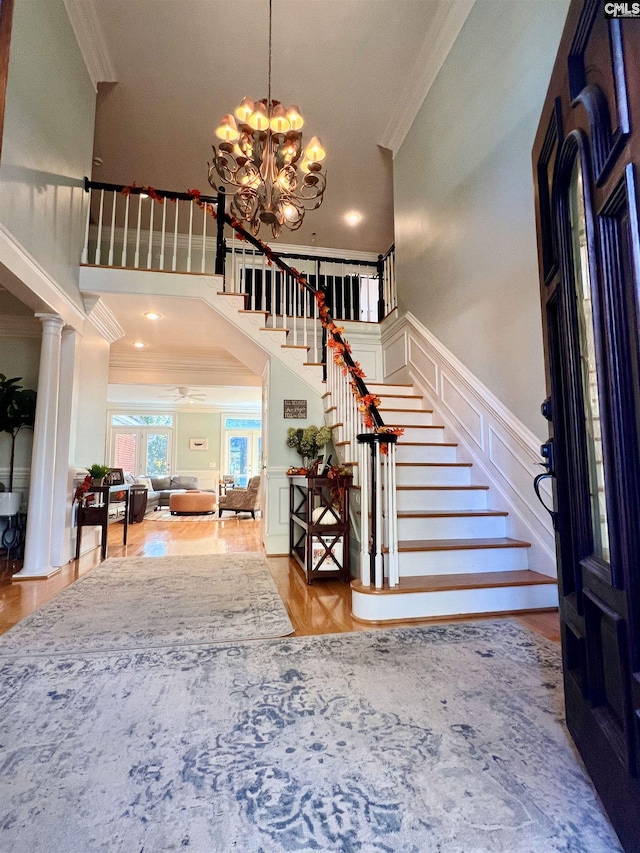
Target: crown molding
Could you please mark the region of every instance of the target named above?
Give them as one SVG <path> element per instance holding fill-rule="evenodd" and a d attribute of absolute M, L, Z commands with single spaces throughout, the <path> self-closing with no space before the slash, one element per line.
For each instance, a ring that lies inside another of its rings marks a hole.
<path fill-rule="evenodd" d="M 99 82 L 117 82 L 117 78 L 94 4 L 93 0 L 63 0 L 69 19 L 95 91 Z"/>
<path fill-rule="evenodd" d="M 444 0 L 437 8 L 425 37 L 421 48 L 412 70 L 406 77 L 407 84 L 397 101 L 379 144 L 391 150 L 395 158 L 444 62 L 461 30 L 476 0 Z"/>
<path fill-rule="evenodd" d="M 87 315 L 89 319 L 107 342 L 111 344 L 125 336 L 125 331 L 120 325 L 112 311 L 99 296 L 91 294 L 85 294 L 82 298 Z"/>
<path fill-rule="evenodd" d="M 173 373 L 180 372 L 192 377 L 213 372 L 234 377 L 245 377 L 255 381 L 259 377 L 231 355 L 226 354 L 214 355 L 197 355 L 174 353 L 147 353 L 141 352 L 131 353 L 115 350 L 110 353 L 110 370 L 160 373 L 169 372 Z M 203 384 L 192 378 L 190 384 Z"/>

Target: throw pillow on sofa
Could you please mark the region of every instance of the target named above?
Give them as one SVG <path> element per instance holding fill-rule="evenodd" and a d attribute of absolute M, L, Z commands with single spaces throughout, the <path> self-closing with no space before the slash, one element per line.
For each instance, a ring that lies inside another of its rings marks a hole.
<path fill-rule="evenodd" d="M 148 477 L 138 477 L 135 481 L 136 485 L 140 485 L 146 487 L 148 491 L 154 491 L 151 479 Z"/>
<path fill-rule="evenodd" d="M 198 478 L 194 476 L 184 476 L 176 475 L 171 478 L 169 489 L 198 490 Z"/>
<path fill-rule="evenodd" d="M 153 478 L 152 476 L 151 480 L 154 491 L 162 491 L 170 489 L 171 479 L 170 477 L 165 477 Z"/>

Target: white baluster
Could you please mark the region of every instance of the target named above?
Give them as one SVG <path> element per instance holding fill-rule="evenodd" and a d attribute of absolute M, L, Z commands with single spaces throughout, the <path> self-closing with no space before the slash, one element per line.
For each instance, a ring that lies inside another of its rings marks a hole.
<path fill-rule="evenodd" d="M 231 291 L 236 293 L 236 234 L 235 229 L 232 228 L 231 247 L 231 266 L 232 270 L 231 279 Z"/>
<path fill-rule="evenodd" d="M 360 532 L 360 575 L 362 586 L 370 587 L 371 582 L 371 568 L 369 550 L 369 454 L 369 444 L 359 444 L 359 457 L 360 483 L 361 509 Z"/>
<path fill-rule="evenodd" d="M 164 270 L 165 247 L 166 241 L 166 219 L 167 203 L 167 199 L 165 198 L 162 206 L 163 210 L 161 233 L 161 243 L 160 250 L 159 267 L 161 271 Z"/>
<path fill-rule="evenodd" d="M 87 193 L 88 199 L 85 230 L 85 239 L 81 259 L 81 264 L 88 264 L 89 235 L 90 227 L 91 208 L 92 190 L 90 189 L 88 195 Z"/>
<path fill-rule="evenodd" d="M 117 197 L 115 190 L 112 194 L 112 205 L 111 228 L 108 261 L 108 266 L 113 266 L 114 250 L 115 228 L 116 201 Z"/>
<path fill-rule="evenodd" d="M 126 267 L 127 260 L 128 240 L 129 211 L 130 207 L 130 195 L 127 193 L 125 201 L 125 213 L 123 235 L 123 240 L 121 264 L 122 268 Z"/>
<path fill-rule="evenodd" d="M 188 239 L 187 262 L 187 272 L 191 273 L 192 251 L 193 220 L 194 201 L 191 201 L 189 207 L 189 220 Z"/>
<path fill-rule="evenodd" d="M 319 363 L 320 359 L 318 355 L 319 350 L 318 339 L 318 335 L 319 329 L 317 300 L 315 300 L 315 294 L 312 300 L 313 304 L 313 311 L 312 315 L 313 319 L 313 363 Z M 321 343 L 320 348 L 321 350 Z"/>
<path fill-rule="evenodd" d="M 206 270 L 206 243 L 207 221 L 207 203 L 205 203 L 202 209 L 203 217 L 202 244 L 201 272 L 203 275 Z"/>
<path fill-rule="evenodd" d="M 104 204 L 104 188 L 100 192 L 100 197 L 99 214 L 97 236 L 97 240 L 95 256 L 95 264 L 100 266 L 101 258 L 101 250 L 102 228 Z"/>
<path fill-rule="evenodd" d="M 172 270 L 176 272 L 177 266 L 178 237 L 178 230 L 179 208 L 180 202 L 177 198 L 175 204 L 174 227 L 173 256 L 172 261 Z"/>
<path fill-rule="evenodd" d="M 141 216 L 142 200 L 142 196 L 140 193 L 138 196 L 138 211 L 136 233 L 136 240 L 134 260 L 134 268 L 138 269 L 139 267 L 140 244 L 141 234 Z"/>
<path fill-rule="evenodd" d="M 271 308 L 272 328 L 277 328 L 277 314 L 276 291 L 276 267 L 272 266 L 270 270 L 271 288 L 271 302 L 270 306 Z"/>
<path fill-rule="evenodd" d="M 390 493 L 390 503 L 387 522 L 389 526 L 389 586 L 397 586 L 399 583 L 399 567 L 398 544 L 397 517 L 396 467 L 396 444 L 388 444 L 389 491 Z"/>
<path fill-rule="evenodd" d="M 303 305 L 302 315 L 303 319 L 303 344 L 306 348 L 308 345 L 308 331 L 307 327 L 308 323 L 308 311 L 309 313 L 308 303 L 310 296 L 315 299 L 315 296 L 311 295 L 306 287 L 303 287 L 302 291 Z"/>
<path fill-rule="evenodd" d="M 153 251 L 153 227 L 154 219 L 155 201 L 150 198 L 149 233 L 147 263 L 147 269 L 152 269 Z"/>
<path fill-rule="evenodd" d="M 297 346 L 298 342 L 298 325 L 300 310 L 300 283 L 294 279 L 292 280 L 293 294 L 293 313 L 294 317 L 293 322 L 293 346 Z"/>
<path fill-rule="evenodd" d="M 382 471 L 380 446 L 377 442 L 375 445 L 375 470 L 376 508 L 375 519 L 372 520 L 375 525 L 375 537 L 376 549 L 374 561 L 375 581 L 376 588 L 382 588 L 383 584 L 383 560 L 382 547 L 383 543 L 382 524 Z"/>
<path fill-rule="evenodd" d="M 266 312 L 266 255 L 262 254 L 262 268 L 261 291 L 261 310 Z"/>

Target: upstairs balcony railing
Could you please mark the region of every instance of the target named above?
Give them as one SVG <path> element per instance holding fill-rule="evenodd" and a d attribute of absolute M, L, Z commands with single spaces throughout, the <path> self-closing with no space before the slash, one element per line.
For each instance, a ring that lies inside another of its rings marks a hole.
<path fill-rule="evenodd" d="M 393 247 L 373 261 L 288 253 L 286 259 L 250 233 L 226 212 L 224 192 L 213 197 L 192 189 L 184 193 L 87 181 L 84 188 L 92 195 L 87 213 L 82 264 L 89 265 L 224 276 L 224 291 L 246 293 L 249 310 L 264 311 L 272 328 L 286 329 L 291 335 L 290 345 L 307 347 L 311 363 L 323 364 L 326 383 L 337 415 L 337 443 L 359 458 L 343 460 L 353 466 L 355 483 L 360 486 L 360 578 L 363 584 L 382 587 L 385 577 L 391 587 L 398 584 L 395 451 L 397 431 L 386 427 L 378 410 L 380 400 L 367 389 L 363 372 L 335 320 L 380 321 L 396 307 Z"/>

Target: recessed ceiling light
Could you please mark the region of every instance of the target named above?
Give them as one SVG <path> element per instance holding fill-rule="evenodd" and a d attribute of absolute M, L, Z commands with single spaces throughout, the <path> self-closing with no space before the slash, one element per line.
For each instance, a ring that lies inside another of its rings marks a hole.
<path fill-rule="evenodd" d="M 137 341 L 133 342 L 133 347 L 140 349 L 144 348 L 148 345 L 147 344 L 141 341 Z"/>
<path fill-rule="evenodd" d="M 362 218 L 361 214 L 355 211 L 351 211 L 345 215 L 345 221 L 351 226 L 355 226 L 360 222 Z"/>
<path fill-rule="evenodd" d="M 155 320 L 160 319 L 162 315 L 156 312 L 152 311 L 149 311 L 144 313 L 144 315 L 147 319 L 151 320 Z"/>

